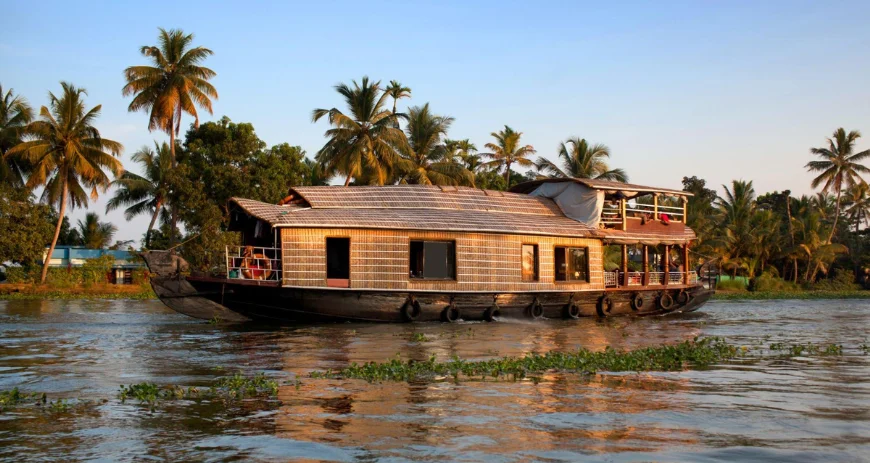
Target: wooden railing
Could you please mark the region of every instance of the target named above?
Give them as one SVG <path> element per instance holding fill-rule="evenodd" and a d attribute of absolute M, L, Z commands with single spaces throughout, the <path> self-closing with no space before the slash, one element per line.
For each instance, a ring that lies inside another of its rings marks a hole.
<path fill-rule="evenodd" d="M 280 256 L 281 250 L 277 248 L 242 246 L 226 246 L 226 259 L 227 279 L 237 279 L 271 281 L 281 281 L 282 267 Z"/>
<path fill-rule="evenodd" d="M 649 281 L 648 286 L 660 286 L 664 285 L 664 279 L 668 277 L 668 284 L 675 285 L 679 285 L 683 284 L 685 277 L 685 272 L 649 272 Z M 605 271 L 604 276 L 605 287 L 626 287 L 625 272 Z M 628 272 L 627 286 L 643 286 L 644 272 Z M 697 273 L 693 271 L 689 273 L 688 284 L 698 284 L 699 280 Z"/>

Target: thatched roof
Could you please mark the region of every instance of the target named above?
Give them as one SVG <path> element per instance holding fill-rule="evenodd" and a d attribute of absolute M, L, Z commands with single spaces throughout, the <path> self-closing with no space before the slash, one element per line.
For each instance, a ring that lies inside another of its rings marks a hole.
<path fill-rule="evenodd" d="M 275 227 L 316 228 L 354 228 L 481 232 L 580 237 L 598 237 L 602 232 L 565 216 L 557 205 L 550 199 L 521 194 L 483 190 L 465 187 L 446 187 L 411 185 L 335 187 L 295 187 L 289 192 L 294 198 L 290 205 L 277 205 L 239 198 L 230 200 L 248 214 L 269 223 Z"/>
<path fill-rule="evenodd" d="M 549 178 L 521 183 L 511 188 L 510 191 L 516 193 L 530 193 L 543 183 L 575 182 L 596 190 L 604 190 L 608 192 L 614 193 L 618 191 L 637 193 L 629 197 L 647 194 L 661 193 L 669 195 L 684 196 L 693 196 L 692 193 L 685 191 L 654 187 L 605 180 L 572 178 Z"/>

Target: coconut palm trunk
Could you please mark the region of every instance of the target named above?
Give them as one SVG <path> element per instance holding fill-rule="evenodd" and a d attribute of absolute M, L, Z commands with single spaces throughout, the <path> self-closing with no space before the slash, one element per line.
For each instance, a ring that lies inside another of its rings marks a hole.
<path fill-rule="evenodd" d="M 835 215 L 833 224 L 831 232 L 827 240 L 827 244 L 833 243 L 831 242 L 836 232 L 836 228 L 838 223 L 838 220 L 840 215 L 841 201 L 841 197 L 842 189 L 843 188 L 838 188 L 836 197 L 835 208 Z M 839 187 L 842 185 L 837 185 Z"/>
<path fill-rule="evenodd" d="M 146 248 L 150 248 L 152 231 L 161 210 L 163 204 L 163 200 L 158 200 L 148 228 L 146 232 Z"/>
<path fill-rule="evenodd" d="M 41 284 L 45 284 L 47 276 L 49 265 L 58 240 L 64 218 L 68 194 L 68 185 L 66 181 L 63 182 L 62 192 L 59 205 L 59 216 L 55 231 L 48 253 L 45 258 L 43 263 L 43 267 L 40 280 Z"/>
<path fill-rule="evenodd" d="M 511 168 L 511 162 L 507 160 L 506 164 L 506 168 L 504 176 L 505 176 L 506 188 L 509 189 L 510 187 L 510 175 L 511 171 L 510 166 Z"/>

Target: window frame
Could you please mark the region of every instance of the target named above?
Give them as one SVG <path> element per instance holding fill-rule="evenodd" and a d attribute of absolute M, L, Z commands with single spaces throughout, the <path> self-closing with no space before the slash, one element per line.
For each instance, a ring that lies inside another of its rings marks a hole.
<path fill-rule="evenodd" d="M 589 246 L 573 245 L 554 245 L 553 249 L 554 281 L 557 284 L 587 284 L 591 283 L 590 264 Z M 561 280 L 559 278 L 559 270 L 557 266 L 557 258 L 556 260 L 557 250 L 561 248 L 564 250 L 563 257 L 567 267 L 568 257 L 568 251 L 572 249 L 583 249 L 586 257 L 585 279 L 570 279 L 568 276 L 567 268 L 565 274 L 567 279 Z"/>
<path fill-rule="evenodd" d="M 457 244 L 455 239 L 437 239 L 415 238 L 409 238 L 408 256 L 407 260 L 408 264 L 408 269 L 407 274 L 409 282 L 453 282 L 458 281 L 458 273 Z M 425 243 L 427 242 L 448 243 L 452 245 L 453 255 L 453 264 L 451 269 L 453 276 L 452 278 L 429 278 L 412 276 L 411 271 L 411 243 L 418 242 L 424 243 L 423 250 L 423 257 L 422 270 L 425 274 Z"/>
<path fill-rule="evenodd" d="M 526 283 L 535 283 L 540 282 L 540 248 L 538 243 L 521 243 L 520 265 L 521 275 L 521 282 Z M 529 280 L 525 278 L 524 264 L 523 260 L 524 256 L 524 248 L 527 246 L 531 246 L 534 250 L 534 268 L 533 279 Z"/>

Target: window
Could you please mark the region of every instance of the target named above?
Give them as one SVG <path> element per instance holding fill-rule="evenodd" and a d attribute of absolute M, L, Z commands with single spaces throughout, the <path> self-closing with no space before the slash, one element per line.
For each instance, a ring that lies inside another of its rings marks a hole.
<path fill-rule="evenodd" d="M 589 282 L 588 261 L 588 248 L 555 247 L 555 265 L 556 281 L 582 281 Z"/>
<path fill-rule="evenodd" d="M 538 281 L 539 277 L 538 267 L 539 263 L 538 250 L 538 246 L 533 244 L 524 244 L 522 247 L 522 282 L 533 282 Z"/>
<path fill-rule="evenodd" d="M 451 280 L 455 279 L 456 275 L 455 264 L 455 243 L 443 241 L 410 241 L 410 277 L 417 279 L 428 279 Z"/>

